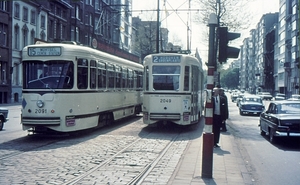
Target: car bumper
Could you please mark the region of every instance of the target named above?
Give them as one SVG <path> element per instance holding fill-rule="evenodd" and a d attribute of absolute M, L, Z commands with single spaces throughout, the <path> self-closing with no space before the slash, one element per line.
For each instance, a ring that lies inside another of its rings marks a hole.
<path fill-rule="evenodd" d="M 251 115 L 249 114 L 254 115 L 259 115 L 263 112 L 261 111 L 253 110 L 249 110 L 241 109 L 241 111 L 243 114 L 247 114 Z"/>
<path fill-rule="evenodd" d="M 300 137 L 300 133 L 290 132 L 288 132 L 276 131 L 274 136 L 281 137 Z"/>

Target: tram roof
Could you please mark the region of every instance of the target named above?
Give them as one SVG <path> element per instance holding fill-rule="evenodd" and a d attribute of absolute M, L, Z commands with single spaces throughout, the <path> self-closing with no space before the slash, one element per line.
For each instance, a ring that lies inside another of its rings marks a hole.
<path fill-rule="evenodd" d="M 91 48 L 87 46 L 78 45 L 65 43 L 42 43 L 40 44 L 29 45 L 23 48 L 23 56 L 25 55 L 29 56 L 27 54 L 28 48 L 33 47 L 52 47 L 57 46 L 63 48 L 65 48 L 63 49 L 71 52 L 67 54 L 69 54 L 72 53 L 78 55 L 82 53 L 82 54 L 86 56 L 89 55 L 93 58 L 97 59 L 97 55 L 102 57 L 103 59 L 110 60 L 109 63 L 112 63 L 122 65 L 129 65 L 137 68 L 141 68 L 144 66 L 143 65 L 117 56 L 98 50 Z M 45 58 L 47 56 L 41 56 Z M 115 62 L 112 62 L 110 61 L 112 60 Z M 27 60 L 28 60 L 28 58 L 24 59 Z M 119 61 L 117 62 L 114 61 Z"/>

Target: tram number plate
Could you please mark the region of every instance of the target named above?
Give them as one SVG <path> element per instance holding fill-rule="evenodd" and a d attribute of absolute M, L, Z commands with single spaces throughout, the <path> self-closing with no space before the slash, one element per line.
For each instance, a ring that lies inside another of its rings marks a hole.
<path fill-rule="evenodd" d="M 46 114 L 47 113 L 47 109 L 35 109 L 35 113 L 38 114 Z"/>
<path fill-rule="evenodd" d="M 160 99 L 160 103 L 171 103 L 171 99 Z"/>

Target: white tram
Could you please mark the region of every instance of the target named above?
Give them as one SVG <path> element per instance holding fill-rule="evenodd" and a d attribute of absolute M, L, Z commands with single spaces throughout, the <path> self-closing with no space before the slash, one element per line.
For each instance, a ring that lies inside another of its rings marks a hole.
<path fill-rule="evenodd" d="M 144 82 L 143 89 L 144 87 L 143 106 L 143 122 L 146 124 L 154 124 L 160 121 L 166 122 L 169 121 L 179 125 L 188 125 L 198 123 L 202 113 L 204 105 L 203 92 L 203 76 L 204 78 L 202 65 L 197 58 L 188 55 L 171 53 L 161 53 L 159 54 L 152 54 L 145 57 L 144 62 Z"/>
<path fill-rule="evenodd" d="M 54 43 L 30 45 L 24 48 L 22 52 L 23 77 L 22 104 L 22 111 L 21 122 L 23 129 L 32 132 L 42 132 L 52 130 L 62 132 L 71 132 L 96 127 L 104 126 L 116 120 L 141 112 L 142 98 L 143 65 L 108 54 L 88 47 L 70 44 Z"/>

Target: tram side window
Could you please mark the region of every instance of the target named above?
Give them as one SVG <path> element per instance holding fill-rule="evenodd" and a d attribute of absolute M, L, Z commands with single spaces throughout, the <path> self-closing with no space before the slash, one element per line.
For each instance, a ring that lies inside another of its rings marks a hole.
<path fill-rule="evenodd" d="M 121 87 L 121 83 L 122 79 L 121 81 L 122 75 L 122 68 L 118 66 L 117 65 L 115 69 L 116 75 L 116 88 L 120 89 Z"/>
<path fill-rule="evenodd" d="M 154 90 L 179 90 L 179 82 L 180 70 L 180 66 L 153 66 L 152 70 L 153 80 L 153 86 Z"/>
<path fill-rule="evenodd" d="M 90 62 L 90 87 L 91 89 L 95 89 L 96 87 L 97 82 L 96 81 L 96 61 L 92 60 Z"/>
<path fill-rule="evenodd" d="M 106 64 L 102 62 L 99 62 L 98 65 L 98 88 L 106 88 Z"/>
<path fill-rule="evenodd" d="M 145 90 L 149 90 L 149 66 L 147 66 L 144 68 L 145 80 L 145 84 L 144 82 L 145 86 Z"/>
<path fill-rule="evenodd" d="M 189 73 L 190 69 L 189 66 L 185 66 L 184 79 L 184 91 L 188 91 L 189 89 L 189 75 L 190 71 Z"/>
<path fill-rule="evenodd" d="M 109 88 L 113 89 L 115 84 L 115 69 L 114 69 L 115 67 L 113 65 L 109 64 L 107 64 L 107 68 L 108 84 L 108 88 Z"/>
<path fill-rule="evenodd" d="M 88 60 L 86 59 L 78 59 L 77 74 L 78 75 L 77 78 L 77 85 L 78 89 L 85 89 L 87 88 L 88 80 Z"/>
<path fill-rule="evenodd" d="M 128 69 L 128 88 L 131 89 L 134 87 L 134 80 L 133 82 L 134 78 L 133 75 L 134 75 L 132 70 L 130 69 Z"/>
<path fill-rule="evenodd" d="M 127 89 L 128 88 L 127 84 L 128 86 L 127 82 L 128 74 L 128 70 L 125 68 L 123 68 L 122 71 L 122 85 L 123 89 Z"/>
<path fill-rule="evenodd" d="M 143 72 L 137 72 L 137 88 L 142 88 L 143 86 Z M 148 80 L 147 83 L 149 83 Z"/>

